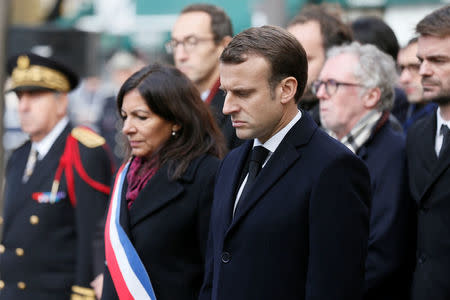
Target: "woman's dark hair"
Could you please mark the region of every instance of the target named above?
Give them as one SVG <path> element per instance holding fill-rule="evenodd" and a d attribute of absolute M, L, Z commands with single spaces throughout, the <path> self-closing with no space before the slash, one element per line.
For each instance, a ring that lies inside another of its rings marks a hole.
<path fill-rule="evenodd" d="M 177 132 L 176 136 L 171 136 L 167 142 L 158 150 L 154 153 L 150 159 L 157 157 L 158 165 L 168 165 L 170 179 L 178 179 L 185 171 L 192 160 L 201 155 L 207 153 L 222 158 L 226 151 L 224 138 L 207 106 L 201 99 L 198 91 L 190 80 L 176 68 L 158 64 L 152 64 L 141 69 L 128 78 L 122 86 L 117 97 L 117 106 L 120 114 L 125 95 L 132 91 L 137 90 L 153 113 L 166 120 L 180 125 L 181 129 Z"/>

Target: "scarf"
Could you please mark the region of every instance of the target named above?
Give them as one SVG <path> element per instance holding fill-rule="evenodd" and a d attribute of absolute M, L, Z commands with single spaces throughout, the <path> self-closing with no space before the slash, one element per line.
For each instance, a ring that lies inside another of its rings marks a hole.
<path fill-rule="evenodd" d="M 379 120 L 382 115 L 382 112 L 372 110 L 363 117 L 358 122 L 347 135 L 343 137 L 340 141 L 342 143 L 350 149 L 353 153 L 357 153 L 360 147 L 364 145 L 368 140 L 371 136 L 376 127 Z M 326 130 L 332 137 L 337 138 L 330 130 Z"/>
<path fill-rule="evenodd" d="M 128 186 L 126 193 L 126 197 L 127 205 L 128 209 L 130 209 L 140 192 L 147 183 L 153 176 L 157 172 L 158 168 L 156 166 L 156 159 L 149 161 L 140 157 L 135 157 L 130 164 L 128 173 L 126 177 L 127 178 Z"/>

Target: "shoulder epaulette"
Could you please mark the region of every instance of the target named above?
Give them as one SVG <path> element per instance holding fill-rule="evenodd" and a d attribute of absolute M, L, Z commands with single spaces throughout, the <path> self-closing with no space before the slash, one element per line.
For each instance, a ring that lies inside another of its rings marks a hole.
<path fill-rule="evenodd" d="M 105 144 L 105 139 L 90 129 L 85 127 L 77 127 L 72 130 L 71 135 L 81 143 L 85 146 L 89 148 L 95 148 L 101 146 Z"/>

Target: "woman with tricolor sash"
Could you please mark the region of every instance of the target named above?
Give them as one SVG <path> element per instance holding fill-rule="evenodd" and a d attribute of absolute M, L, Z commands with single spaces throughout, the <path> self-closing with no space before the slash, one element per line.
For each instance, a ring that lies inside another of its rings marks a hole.
<path fill-rule="evenodd" d="M 123 121 L 123 133 L 128 139 L 131 153 L 130 158 L 119 170 L 116 175 L 105 227 L 105 243 L 106 265 L 104 276 L 102 299 L 156 299 L 160 300 L 187 299 L 196 299 L 202 282 L 205 251 L 213 193 L 214 179 L 219 163 L 225 152 L 224 139 L 210 112 L 201 99 L 199 93 L 189 79 L 175 68 L 156 64 L 145 67 L 128 78 L 119 91 L 117 98 L 117 106 Z"/>

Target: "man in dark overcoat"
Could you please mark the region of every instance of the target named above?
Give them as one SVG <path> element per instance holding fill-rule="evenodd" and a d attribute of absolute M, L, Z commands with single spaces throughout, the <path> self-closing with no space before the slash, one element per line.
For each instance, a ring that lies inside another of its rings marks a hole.
<path fill-rule="evenodd" d="M 416 264 L 413 278 L 412 293 L 412 300 L 419 300 L 430 299 L 439 300 L 450 299 L 450 190 L 449 186 L 450 178 L 450 150 L 449 146 L 450 108 L 450 6 L 447 5 L 425 16 L 416 26 L 416 31 L 419 35 L 418 42 L 417 56 L 420 62 L 419 72 L 423 89 L 423 98 L 428 101 L 432 101 L 438 104 L 438 108 L 428 116 L 418 121 L 409 129 L 407 139 L 407 154 L 409 173 L 409 179 L 411 192 L 417 206 L 417 235 Z"/>

